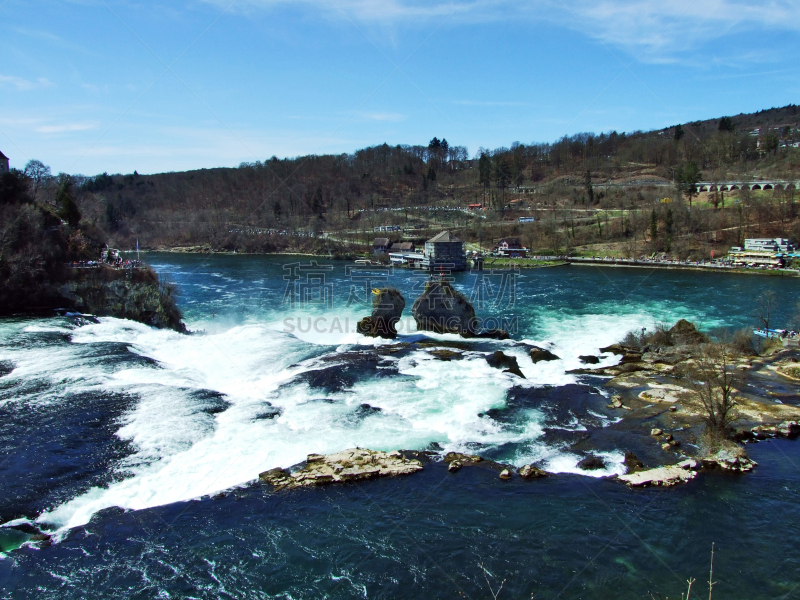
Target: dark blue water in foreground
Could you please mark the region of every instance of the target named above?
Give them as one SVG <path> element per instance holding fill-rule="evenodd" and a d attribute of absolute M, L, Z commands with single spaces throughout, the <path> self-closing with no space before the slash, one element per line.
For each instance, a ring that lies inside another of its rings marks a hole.
<path fill-rule="evenodd" d="M 578 456 L 549 442 L 546 434 L 603 417 L 572 410 L 573 395 L 589 398 L 598 393 L 564 371 L 579 365 L 577 354 L 593 353 L 633 329 L 686 317 L 712 328 L 748 326 L 755 296 L 771 288 L 783 299 L 775 324 L 788 320 L 799 283 L 795 279 L 627 269 L 567 268 L 522 272 L 513 306 L 485 307 L 478 314 L 518 317 L 517 338 L 550 346 L 563 360 L 537 365 L 519 362 L 528 378 L 524 383 L 486 367 L 480 351 L 454 362 L 431 361 L 422 350 L 396 362 L 339 365 L 343 389 L 315 389 L 304 376 L 341 352 L 359 350 L 361 341 L 345 332 L 286 334 L 281 323 L 286 316 L 358 317 L 365 309 L 345 306 L 351 283 L 340 262 L 326 280 L 334 284 L 332 307 L 286 308 L 283 257 L 151 255 L 148 260 L 178 283 L 189 326 L 207 333 L 188 338 L 113 319 L 81 328 L 59 319 L 0 322 L 0 521 L 29 520 L 64 537 L 46 549 L 27 546 L 0 555 L 0 598 L 490 598 L 505 581 L 498 598 L 618 598 L 681 597 L 689 577 L 697 578 L 691 597 L 706 596 L 711 543 L 715 543 L 714 598 L 800 598 L 800 556 L 795 539 L 800 527 L 800 444 L 790 441 L 770 441 L 747 447 L 759 466 L 747 476 L 706 473 L 682 487 L 633 491 L 613 481 L 571 474 Z M 415 476 L 275 494 L 252 480 L 260 470 L 297 463 L 309 452 L 361 447 L 426 449 L 434 443 L 443 448 L 470 450 L 519 464 L 539 459 L 563 474 L 540 480 L 502 482 L 492 470 L 474 467 L 451 474 L 437 462 Z M 557 421 L 543 407 L 512 406 L 508 401 L 533 389 L 553 405 L 571 405 Z M 414 299 L 415 275 L 399 271 L 390 282 Z M 465 273 L 455 281 L 468 294 L 474 281 Z"/>
<path fill-rule="evenodd" d="M 412 477 L 269 495 L 260 486 L 234 491 L 221 498 L 187 502 L 137 512 L 101 514 L 58 546 L 41 550 L 25 549 L 0 564 L 5 592 L 16 598 L 58 597 L 203 598 L 491 598 L 481 565 L 488 571 L 495 590 L 506 580 L 500 598 L 644 598 L 650 592 L 678 598 L 688 577 L 698 578 L 693 591 L 706 593 L 711 544 L 715 541 L 715 598 L 797 598 L 800 564 L 795 538 L 800 520 L 798 503 L 800 447 L 794 442 L 776 441 L 748 448 L 760 466 L 747 476 L 706 475 L 684 487 L 632 491 L 614 482 L 571 476 L 535 481 L 501 482 L 492 471 L 474 468 L 451 474 L 439 465 Z"/>

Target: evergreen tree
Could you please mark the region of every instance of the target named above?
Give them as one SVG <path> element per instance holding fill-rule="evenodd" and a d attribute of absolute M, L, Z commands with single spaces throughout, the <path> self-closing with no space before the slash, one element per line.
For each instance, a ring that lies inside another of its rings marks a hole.
<path fill-rule="evenodd" d="M 31 201 L 28 191 L 28 182 L 26 176 L 15 168 L 10 171 L 0 175 L 0 204 L 17 204 Z"/>
<path fill-rule="evenodd" d="M 722 117 L 719 122 L 718 129 L 720 131 L 727 132 L 731 132 L 736 131 L 732 119 L 729 117 Z"/>
<path fill-rule="evenodd" d="M 505 194 L 505 190 L 508 186 L 511 178 L 511 168 L 506 158 L 497 158 L 494 162 L 494 177 L 497 187 L 501 189 L 504 208 L 505 206 L 504 200 Z"/>
<path fill-rule="evenodd" d="M 322 191 L 320 187 L 317 188 L 312 201 L 312 210 L 313 214 L 318 216 L 321 215 L 323 207 L 323 202 Z"/>
<path fill-rule="evenodd" d="M 479 184 L 483 186 L 484 192 L 484 202 L 486 190 L 491 183 L 491 162 L 486 153 L 481 153 L 479 160 Z"/>
<path fill-rule="evenodd" d="M 701 176 L 700 170 L 694 161 L 690 161 L 679 168 L 676 175 L 678 186 L 682 193 L 688 197 L 690 210 L 691 209 L 693 196 L 696 194 L 696 188 Z"/>
<path fill-rule="evenodd" d="M 585 175 L 585 182 L 587 193 L 589 203 L 591 206 L 594 202 L 594 194 L 592 184 L 591 174 L 588 169 Z"/>
<path fill-rule="evenodd" d="M 651 237 L 651 241 L 655 244 L 657 237 L 658 233 L 657 214 L 655 209 L 653 209 L 651 215 L 650 233 Z"/>
<path fill-rule="evenodd" d="M 71 226 L 78 226 L 82 216 L 75 201 L 73 194 L 73 183 L 71 178 L 67 175 L 62 174 L 60 183 L 55 196 L 56 204 L 60 206 L 59 217 L 65 221 Z"/>

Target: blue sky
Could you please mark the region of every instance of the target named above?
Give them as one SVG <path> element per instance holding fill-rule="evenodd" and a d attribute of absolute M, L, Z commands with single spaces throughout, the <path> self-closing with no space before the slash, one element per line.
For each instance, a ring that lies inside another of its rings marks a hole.
<path fill-rule="evenodd" d="M 800 102 L 800 0 L 749 2 L 729 0 L 662 1 L 618 0 L 201 0 L 146 2 L 123 0 L 0 0 L 0 148 L 19 169 L 32 157 L 67 173 L 146 173 L 235 165 L 271 157 L 345 152 L 380 143 L 426 144 L 434 135 L 475 151 L 519 142 L 550 141 L 581 131 L 632 131 Z"/>

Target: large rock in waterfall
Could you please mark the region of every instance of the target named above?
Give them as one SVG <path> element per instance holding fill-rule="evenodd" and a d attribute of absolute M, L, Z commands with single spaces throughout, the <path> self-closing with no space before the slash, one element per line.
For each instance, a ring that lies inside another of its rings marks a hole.
<path fill-rule="evenodd" d="M 358 322 L 357 331 L 366 336 L 394 339 L 397 335 L 396 324 L 400 319 L 405 306 L 405 300 L 399 291 L 393 288 L 382 288 L 373 296 L 373 311 L 371 315 Z"/>
<path fill-rule="evenodd" d="M 495 351 L 494 353 L 486 356 L 486 359 L 489 365 L 494 368 L 503 370 L 503 372 L 508 372 L 516 375 L 522 378 L 525 378 L 519 367 L 516 357 L 506 355 L 501 351 Z"/>
<path fill-rule="evenodd" d="M 425 290 L 414 303 L 412 307 L 412 314 L 416 322 L 418 330 L 431 331 L 438 333 L 456 333 L 466 337 L 471 337 L 478 334 L 478 324 L 473 307 L 463 295 L 454 289 L 448 281 L 432 279 L 425 284 Z"/>

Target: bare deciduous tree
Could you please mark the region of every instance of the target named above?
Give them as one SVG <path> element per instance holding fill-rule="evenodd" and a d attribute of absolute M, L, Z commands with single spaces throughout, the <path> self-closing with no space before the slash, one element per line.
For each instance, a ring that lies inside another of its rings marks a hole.
<path fill-rule="evenodd" d="M 775 292 L 768 290 L 758 296 L 756 300 L 756 307 L 753 316 L 763 325 L 764 329 L 769 329 L 771 319 L 774 314 L 777 307 L 777 298 Z"/>
<path fill-rule="evenodd" d="M 701 350 L 694 367 L 689 374 L 689 380 L 693 389 L 701 403 L 709 433 L 725 438 L 730 436 L 732 424 L 736 417 L 735 413 L 738 393 L 744 382 L 744 377 L 741 371 L 736 369 L 736 353 L 725 344 L 706 345 Z"/>
<path fill-rule="evenodd" d="M 24 169 L 24 174 L 30 178 L 33 185 L 33 195 L 36 199 L 39 188 L 52 177 L 50 167 L 35 159 L 33 159 L 28 161 Z"/>

